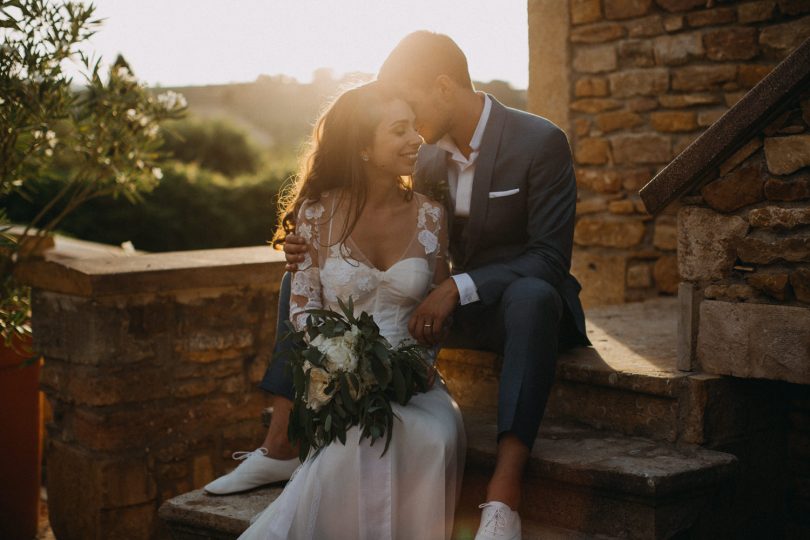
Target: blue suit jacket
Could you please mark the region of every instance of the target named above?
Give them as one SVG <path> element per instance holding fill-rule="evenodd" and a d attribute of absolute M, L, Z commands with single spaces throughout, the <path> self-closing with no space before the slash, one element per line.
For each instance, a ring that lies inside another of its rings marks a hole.
<path fill-rule="evenodd" d="M 473 183 L 469 220 L 461 238 L 450 238 L 451 244 L 464 248 L 450 251 L 463 254 L 463 260 L 453 260 L 454 270 L 470 273 L 483 304 L 497 304 L 508 284 L 521 277 L 538 277 L 556 288 L 563 300 L 575 329 L 566 339 L 570 344 L 589 344 L 585 331 L 584 315 L 578 295 L 581 287 L 570 271 L 576 204 L 576 184 L 569 143 L 564 132 L 550 121 L 536 115 L 505 107 L 490 95 L 492 106 L 479 151 Z M 447 190 L 447 153 L 434 145 L 422 145 L 414 173 L 414 188 L 444 203 L 452 219 L 453 210 Z"/>

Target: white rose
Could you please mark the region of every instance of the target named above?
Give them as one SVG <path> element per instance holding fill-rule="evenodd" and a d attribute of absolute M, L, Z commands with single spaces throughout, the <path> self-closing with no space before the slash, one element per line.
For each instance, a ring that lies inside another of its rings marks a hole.
<path fill-rule="evenodd" d="M 358 359 L 351 342 L 343 337 L 336 337 L 327 339 L 317 347 L 326 357 L 326 366 L 330 372 L 334 372 L 338 370 L 345 371 L 355 371 Z"/>

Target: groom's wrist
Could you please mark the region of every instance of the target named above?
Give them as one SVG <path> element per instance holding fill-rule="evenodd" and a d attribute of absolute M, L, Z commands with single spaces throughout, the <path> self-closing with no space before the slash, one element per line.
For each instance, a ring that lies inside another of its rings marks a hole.
<path fill-rule="evenodd" d="M 457 304 L 464 305 L 474 302 L 479 301 L 479 297 L 477 291 L 477 287 L 469 274 L 465 273 L 451 276 L 451 278 L 454 282 L 458 295 Z"/>

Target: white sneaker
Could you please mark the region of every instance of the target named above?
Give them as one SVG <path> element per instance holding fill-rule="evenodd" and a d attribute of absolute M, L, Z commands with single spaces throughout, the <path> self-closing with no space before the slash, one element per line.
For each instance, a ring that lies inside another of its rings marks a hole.
<path fill-rule="evenodd" d="M 514 511 L 506 504 L 496 501 L 491 501 L 478 506 L 483 509 L 479 529 L 474 540 L 521 540 L 521 524 L 518 512 Z"/>
<path fill-rule="evenodd" d="M 207 484 L 204 489 L 207 493 L 215 495 L 223 495 L 245 491 L 264 485 L 282 481 L 289 480 L 292 474 L 300 464 L 299 459 L 283 460 L 266 457 L 268 452 L 266 448 L 262 447 L 252 452 L 234 452 L 233 459 L 243 461 L 233 471 Z"/>

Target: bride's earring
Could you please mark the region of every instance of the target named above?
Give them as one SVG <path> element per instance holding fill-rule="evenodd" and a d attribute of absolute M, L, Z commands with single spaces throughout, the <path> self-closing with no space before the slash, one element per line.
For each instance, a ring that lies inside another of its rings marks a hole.
<path fill-rule="evenodd" d="M 368 162 L 369 161 L 369 157 L 368 154 L 364 153 L 361 153 L 361 158 L 364 162 Z"/>

